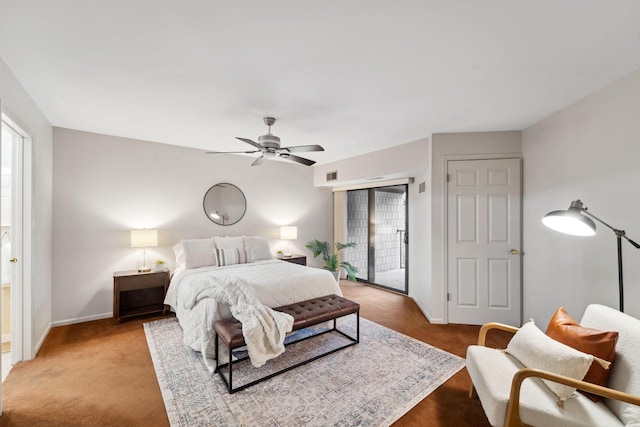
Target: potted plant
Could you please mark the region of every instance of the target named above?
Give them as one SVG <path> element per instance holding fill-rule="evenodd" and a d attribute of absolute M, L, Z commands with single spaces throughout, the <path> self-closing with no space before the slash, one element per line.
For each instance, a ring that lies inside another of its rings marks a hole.
<path fill-rule="evenodd" d="M 159 259 L 154 262 L 153 271 L 156 272 L 161 272 L 165 270 L 166 266 L 166 264 L 164 260 L 161 260 Z"/>
<path fill-rule="evenodd" d="M 358 271 L 357 268 L 348 262 L 338 260 L 337 252 L 346 248 L 355 247 L 357 243 L 348 243 L 344 244 L 339 242 L 335 243 L 336 253 L 332 254 L 330 252 L 330 246 L 328 242 L 315 239 L 306 244 L 305 247 L 311 250 L 314 258 L 320 257 L 321 255 L 324 263 L 323 268 L 331 272 L 332 272 L 337 281 L 339 281 L 340 273 L 339 268 L 342 268 L 346 271 L 348 280 L 355 281 L 355 275 Z"/>

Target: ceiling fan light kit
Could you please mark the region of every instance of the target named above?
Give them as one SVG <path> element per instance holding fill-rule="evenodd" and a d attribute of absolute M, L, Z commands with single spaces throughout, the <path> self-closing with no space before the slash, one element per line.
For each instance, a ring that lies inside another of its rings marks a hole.
<path fill-rule="evenodd" d="M 268 130 L 267 134 L 258 137 L 258 142 L 246 138 L 236 137 L 239 140 L 251 145 L 257 149 L 250 151 L 220 152 L 208 152 L 205 154 L 239 154 L 262 153 L 250 166 L 257 166 L 261 164 L 265 158 L 270 159 L 279 158 L 308 166 L 315 164 L 315 161 L 290 154 L 296 152 L 311 152 L 324 151 L 323 147 L 319 145 L 308 145 L 281 147 L 280 138 L 271 133 L 271 127 L 277 120 L 273 117 L 264 117 L 264 123 L 268 126 Z"/>

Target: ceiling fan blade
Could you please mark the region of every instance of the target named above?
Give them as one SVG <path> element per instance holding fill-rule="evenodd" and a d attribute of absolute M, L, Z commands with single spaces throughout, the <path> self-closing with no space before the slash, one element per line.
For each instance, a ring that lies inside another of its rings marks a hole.
<path fill-rule="evenodd" d="M 317 162 L 304 158 L 287 153 L 283 153 L 279 155 L 284 159 L 288 160 L 309 166 L 310 166 L 316 163 Z"/>
<path fill-rule="evenodd" d="M 247 154 L 260 152 L 260 150 L 255 150 L 253 151 L 239 151 L 227 152 L 211 151 L 205 153 L 207 154 Z"/>
<path fill-rule="evenodd" d="M 261 148 L 263 147 L 259 144 L 251 140 L 246 138 L 236 137 L 236 139 L 238 139 L 253 146 L 257 148 Z"/>
<path fill-rule="evenodd" d="M 323 147 L 319 145 L 301 145 L 299 146 L 282 147 L 281 150 L 286 150 L 290 152 L 311 152 L 324 151 Z"/>
<path fill-rule="evenodd" d="M 257 166 L 262 164 L 263 162 L 264 156 L 262 155 L 254 161 L 251 165 L 252 166 Z"/>

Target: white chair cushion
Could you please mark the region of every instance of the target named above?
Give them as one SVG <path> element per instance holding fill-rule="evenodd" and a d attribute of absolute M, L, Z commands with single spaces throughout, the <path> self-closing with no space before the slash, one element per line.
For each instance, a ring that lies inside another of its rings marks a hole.
<path fill-rule="evenodd" d="M 607 383 L 607 387 L 639 396 L 640 390 L 640 320 L 603 305 L 591 304 L 586 309 L 580 324 L 586 327 L 603 330 L 617 331 L 619 335 L 616 347 L 616 355 L 611 368 L 612 370 Z M 633 405 L 611 399 L 604 399 L 605 404 L 625 423 L 633 421 L 625 413 L 625 409 Z"/>
<path fill-rule="evenodd" d="M 620 420 L 601 402 L 595 403 L 580 393 L 575 393 L 569 398 L 565 400 L 563 409 L 557 405 L 558 397 L 539 379 L 529 379 L 524 381 L 521 389 L 520 404 L 520 415 L 523 423 L 533 426 L 557 427 L 612 426 L 623 426 Z M 501 350 L 494 349 L 481 346 L 470 346 L 467 351 L 467 357 L 466 362 L 468 371 L 491 426 L 503 426 L 507 408 L 512 379 L 515 373 L 524 366 L 513 357 Z"/>

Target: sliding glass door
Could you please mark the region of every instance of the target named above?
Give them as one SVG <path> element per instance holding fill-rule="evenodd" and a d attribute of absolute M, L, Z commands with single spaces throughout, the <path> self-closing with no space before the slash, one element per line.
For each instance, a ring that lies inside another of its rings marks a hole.
<path fill-rule="evenodd" d="M 408 265 L 407 261 L 408 235 L 408 210 L 407 185 L 398 185 L 393 186 L 347 191 L 347 241 L 357 243 L 356 248 L 345 252 L 345 260 L 350 262 L 358 268 L 357 278 L 361 281 L 408 294 Z"/>

